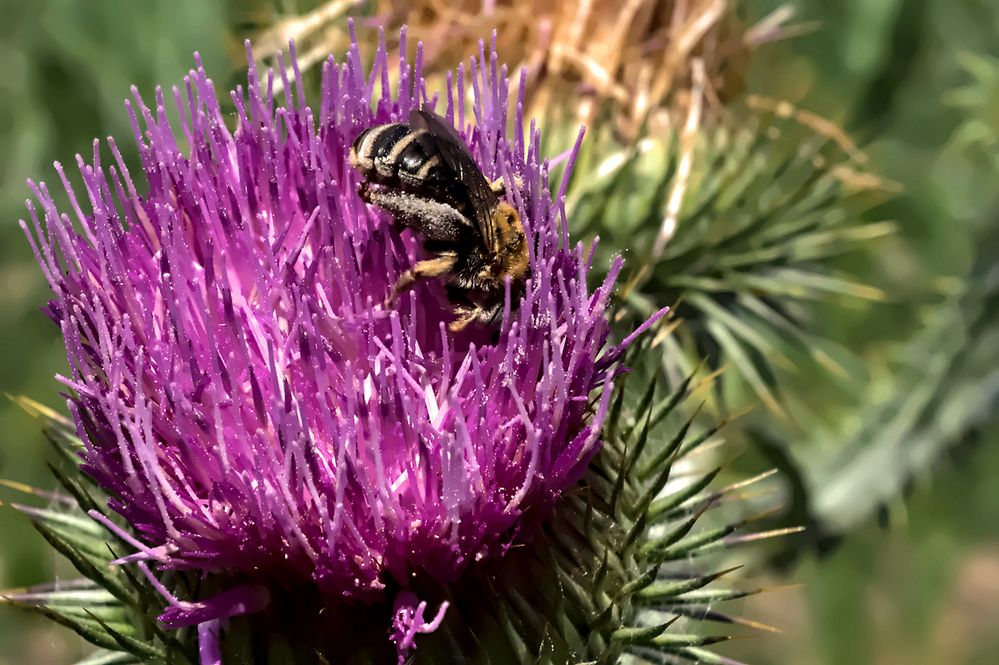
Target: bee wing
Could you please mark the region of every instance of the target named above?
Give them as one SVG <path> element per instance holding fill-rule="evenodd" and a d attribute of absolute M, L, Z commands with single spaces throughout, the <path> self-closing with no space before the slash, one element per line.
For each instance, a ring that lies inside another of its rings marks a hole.
<path fill-rule="evenodd" d="M 439 115 L 424 109 L 410 111 L 409 120 L 410 126 L 415 129 L 425 129 L 435 140 L 437 149 L 443 161 L 466 187 L 474 216 L 474 221 L 486 249 L 492 250 L 495 235 L 492 226 L 492 212 L 499 203 L 499 199 L 475 161 L 468 147 L 455 128 Z"/>

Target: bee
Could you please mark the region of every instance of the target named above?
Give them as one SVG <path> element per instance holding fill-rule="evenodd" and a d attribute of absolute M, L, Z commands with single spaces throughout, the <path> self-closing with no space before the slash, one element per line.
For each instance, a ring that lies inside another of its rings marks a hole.
<path fill-rule="evenodd" d="M 472 323 L 487 326 L 497 323 L 502 313 L 508 276 L 511 280 L 512 294 L 518 294 L 530 272 L 528 244 L 518 212 L 500 197 L 506 192 L 503 180 L 488 181 L 457 131 L 443 117 L 422 108 L 410 112 L 408 122 L 377 125 L 358 134 L 349 152 L 349 162 L 364 178 L 357 189 L 362 200 L 392 214 L 395 221 L 423 236 L 423 248 L 430 258 L 418 262 L 398 278 L 385 304 L 391 307 L 404 292 L 423 279 L 442 278 L 455 317 L 448 326 L 452 332 L 460 332 Z"/>

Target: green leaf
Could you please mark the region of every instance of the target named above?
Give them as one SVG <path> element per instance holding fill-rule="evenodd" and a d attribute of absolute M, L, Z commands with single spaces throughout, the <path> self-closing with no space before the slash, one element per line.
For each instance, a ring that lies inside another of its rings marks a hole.
<path fill-rule="evenodd" d="M 83 659 L 77 662 L 73 665 L 141 665 L 141 661 L 130 654 L 118 652 L 106 651 L 98 651 Z"/>
<path fill-rule="evenodd" d="M 82 618 L 65 614 L 55 609 L 37 605 L 22 605 L 26 609 L 41 614 L 51 620 L 72 630 L 90 643 L 102 648 L 115 650 L 119 649 L 119 644 L 106 628 L 97 621 L 89 618 Z M 18 606 L 17 602 L 12 602 L 13 605 Z"/>
<path fill-rule="evenodd" d="M 646 603 L 653 604 L 671 603 L 674 599 L 680 598 L 691 591 L 697 590 L 738 569 L 742 566 L 736 566 L 712 574 L 696 576 L 686 580 L 670 581 L 658 581 L 643 589 L 636 594 L 637 598 Z"/>
<path fill-rule="evenodd" d="M 679 617 L 676 617 L 666 622 L 657 625 L 642 627 L 626 627 L 617 629 L 611 636 L 612 640 L 626 644 L 634 644 L 653 643 L 653 639 L 658 637 L 672 625 Z"/>

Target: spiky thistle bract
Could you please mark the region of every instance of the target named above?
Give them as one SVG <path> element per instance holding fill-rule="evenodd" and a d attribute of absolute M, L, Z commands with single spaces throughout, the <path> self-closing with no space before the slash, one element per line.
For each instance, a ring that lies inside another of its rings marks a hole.
<path fill-rule="evenodd" d="M 342 63 L 327 61 L 318 112 L 307 107 L 300 84 L 283 83 L 283 101 L 272 96 L 274 72 L 261 79 L 252 64 L 247 89 L 233 92 L 234 126 L 227 124 L 213 86 L 200 64 L 172 95 L 181 123 L 171 127 L 162 90 L 151 109 L 137 95 L 129 105 L 149 192 L 141 195 L 112 139 L 113 165 L 78 160 L 91 210 L 86 213 L 58 164 L 76 217 L 60 214 L 44 184 L 33 185 L 41 212 L 32 205 L 26 231 L 55 296 L 45 311 L 61 326 L 72 370 L 65 382 L 73 423 L 39 411 L 65 463 L 54 471 L 73 499 L 47 509 L 23 507 L 42 533 L 89 581 L 9 595 L 12 601 L 41 611 L 99 646 L 131 656 L 107 655 L 107 662 L 380 662 L 413 654 L 421 662 L 614 662 L 621 653 L 726 662 L 702 649 L 716 639 L 671 631 L 675 617 L 711 618 L 702 604 L 733 595 L 698 591 L 719 575 L 685 572 L 661 579 L 665 563 L 736 545 L 742 521 L 689 537 L 693 524 L 719 497 L 703 493 L 713 475 L 661 497 L 674 461 L 710 435 L 686 441 L 688 426 L 656 445 L 648 429 L 678 407 L 689 380 L 669 400 L 626 409 L 612 388 L 624 350 L 654 318 L 616 345 L 609 340 L 608 304 L 620 259 L 594 292 L 587 285 L 593 254 L 569 243 L 562 195 L 552 198 L 538 133 L 518 114 L 507 137 L 507 73 L 485 49 L 440 97 L 427 92 L 417 61 L 390 63 L 382 47 L 367 71 L 356 43 Z M 422 285 L 395 311 L 380 305 L 397 275 L 411 265 L 419 251 L 415 240 L 359 201 L 345 156 L 352 139 L 364 126 L 399 119 L 420 105 L 438 106 L 461 131 L 487 175 L 525 183 L 512 197 L 532 241 L 532 276 L 519 303 L 508 302 L 499 330 L 447 335 L 448 309 L 437 284 Z M 389 68 L 398 68 L 399 88 L 390 91 Z M 674 618 L 647 626 L 647 618 L 664 613 Z"/>
<path fill-rule="evenodd" d="M 621 145 L 603 125 L 595 129 L 579 151 L 567 200 L 567 212 L 581 236 L 598 235 L 603 239 L 597 255 L 627 249 L 628 269 L 619 294 L 638 320 L 667 303 L 673 305 L 675 332 L 664 339 L 668 351 L 662 358 L 665 369 L 675 381 L 707 358 L 712 368 L 731 367 L 727 380 L 739 377 L 773 413 L 787 415 L 787 396 L 781 393 L 780 373 L 794 370 L 796 364 L 811 363 L 842 379 L 849 377 L 849 354 L 812 326 L 814 302 L 885 298 L 885 292 L 833 267 L 836 258 L 895 232 L 892 221 L 864 222 L 866 211 L 892 194 L 893 185 L 864 168 L 864 156 L 833 124 L 786 103 L 751 96 L 716 118 L 704 113 L 691 125 L 688 118 L 650 118 L 646 133 L 639 140 Z M 545 139 L 564 144 L 572 132 L 547 132 Z"/>

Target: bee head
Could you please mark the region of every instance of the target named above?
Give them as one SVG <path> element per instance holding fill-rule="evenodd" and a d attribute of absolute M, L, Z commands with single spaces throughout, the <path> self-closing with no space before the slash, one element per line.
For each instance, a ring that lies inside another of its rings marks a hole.
<path fill-rule="evenodd" d="M 361 162 L 360 147 L 364 139 L 371 132 L 370 128 L 359 133 L 351 145 L 348 156 L 348 162 L 353 169 L 361 169 Z"/>

